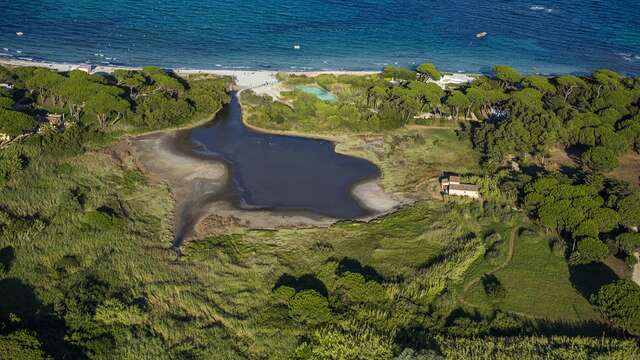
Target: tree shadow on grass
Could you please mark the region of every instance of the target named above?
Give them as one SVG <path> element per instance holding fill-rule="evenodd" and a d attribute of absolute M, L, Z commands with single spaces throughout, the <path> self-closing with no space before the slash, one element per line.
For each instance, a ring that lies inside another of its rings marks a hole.
<path fill-rule="evenodd" d="M 299 277 L 294 276 L 289 274 L 284 274 L 279 277 L 274 286 L 273 290 L 285 285 L 294 289 L 298 292 L 304 290 L 314 290 L 326 297 L 328 297 L 328 291 L 325 285 L 321 280 L 317 278 L 315 274 L 306 274 Z"/>
<path fill-rule="evenodd" d="M 1 249 L 0 250 L 0 270 L 4 270 L 5 272 L 9 272 L 11 269 L 16 258 L 15 251 L 15 250 L 12 246 L 8 246 Z"/>
<path fill-rule="evenodd" d="M 624 337 L 624 332 L 616 329 L 602 322 L 590 320 L 573 321 L 551 320 L 535 320 L 535 324 L 533 327 L 537 333 L 549 335 L 574 336 L 591 336 Z"/>
<path fill-rule="evenodd" d="M 35 332 L 43 347 L 44 351 L 57 359 L 68 358 L 82 358 L 81 352 L 75 347 L 65 342 L 64 337 L 67 332 L 67 328 L 64 320 L 55 314 L 51 306 L 43 304 L 35 293 L 32 287 L 24 283 L 21 279 L 13 278 L 0 279 L 0 322 L 6 326 L 0 329 L 0 333 L 8 333 L 16 330 L 27 329 Z"/>
<path fill-rule="evenodd" d="M 611 326 L 605 322 L 593 320 L 572 320 L 546 319 L 524 317 L 517 315 L 511 315 L 516 322 L 506 322 L 511 328 L 504 329 L 505 322 L 497 317 L 498 313 L 488 314 L 484 315 L 474 310 L 468 311 L 457 307 L 446 319 L 444 327 L 456 326 L 456 320 L 463 319 L 469 320 L 462 323 L 468 326 L 471 324 L 486 321 L 486 325 L 481 335 L 485 336 L 492 335 L 509 337 L 512 336 L 529 336 L 533 335 L 554 336 L 590 336 L 594 337 L 601 336 L 624 338 L 625 336 L 624 332 Z"/>
<path fill-rule="evenodd" d="M 336 270 L 336 275 L 342 275 L 348 272 L 361 274 L 368 281 L 372 280 L 377 282 L 381 282 L 383 280 L 383 276 L 376 270 L 372 267 L 367 265 L 363 266 L 358 260 L 351 258 L 345 257 L 340 261 Z"/>
<path fill-rule="evenodd" d="M 444 320 L 444 326 L 447 327 L 453 325 L 456 319 L 465 318 L 470 319 L 474 321 L 480 321 L 484 318 L 480 312 L 474 309 L 464 309 L 459 307 L 450 312 Z"/>
<path fill-rule="evenodd" d="M 587 264 L 574 266 L 570 267 L 570 280 L 573 285 L 587 300 L 591 299 L 592 295 L 596 294 L 601 287 L 618 279 L 618 276 L 606 265 L 598 262 Z"/>
<path fill-rule="evenodd" d="M 439 353 L 441 352 L 439 347 L 434 339 L 433 331 L 422 326 L 414 324 L 399 329 L 395 337 L 395 343 L 402 348 L 408 348 L 419 351 L 426 350 L 433 350 Z"/>

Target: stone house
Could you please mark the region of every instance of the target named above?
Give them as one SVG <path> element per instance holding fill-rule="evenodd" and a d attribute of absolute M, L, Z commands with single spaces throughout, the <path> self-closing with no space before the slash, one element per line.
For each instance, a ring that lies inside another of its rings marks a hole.
<path fill-rule="evenodd" d="M 455 175 L 448 176 L 442 177 L 440 181 L 441 185 L 441 192 L 448 195 L 469 197 L 475 199 L 480 199 L 479 186 L 471 184 L 465 184 L 461 183 L 460 177 Z"/>

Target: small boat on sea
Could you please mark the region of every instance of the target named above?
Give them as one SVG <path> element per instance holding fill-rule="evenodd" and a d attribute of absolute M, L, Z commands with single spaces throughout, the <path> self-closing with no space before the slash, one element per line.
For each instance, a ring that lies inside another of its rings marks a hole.
<path fill-rule="evenodd" d="M 16 32 L 16 35 L 18 36 L 22 36 L 25 34 L 22 32 Z"/>
<path fill-rule="evenodd" d="M 485 37 L 489 34 L 486 32 L 481 32 L 476 34 L 476 38 L 479 38 L 480 39 Z"/>
<path fill-rule="evenodd" d="M 294 44 L 293 47 L 294 49 L 298 50 L 302 47 L 298 44 Z"/>

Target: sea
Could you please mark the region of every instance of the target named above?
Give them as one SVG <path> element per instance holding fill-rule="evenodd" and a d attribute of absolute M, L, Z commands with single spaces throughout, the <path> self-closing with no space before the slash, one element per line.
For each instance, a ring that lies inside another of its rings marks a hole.
<path fill-rule="evenodd" d="M 205 69 L 287 70 L 375 70 L 387 65 L 411 66 L 430 61 L 443 70 L 454 72 L 489 72 L 493 64 L 508 64 L 528 73 L 583 73 L 605 67 L 630 75 L 640 75 L 640 0 L 385 0 L 100 0 L 0 0 L 2 19 L 0 23 L 0 56 L 51 62 L 84 62 L 99 65 L 156 65 L 169 68 Z M 482 32 L 488 33 L 483 39 L 475 36 Z"/>

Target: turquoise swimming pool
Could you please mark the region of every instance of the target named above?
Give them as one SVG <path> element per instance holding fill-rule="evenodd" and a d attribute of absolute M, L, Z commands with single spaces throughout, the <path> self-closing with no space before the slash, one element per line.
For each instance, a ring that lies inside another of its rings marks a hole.
<path fill-rule="evenodd" d="M 313 95 L 324 101 L 336 101 L 337 97 L 331 93 L 324 89 L 318 86 L 314 85 L 301 85 L 303 86 L 298 86 L 297 89 L 301 90 L 306 93 Z"/>

